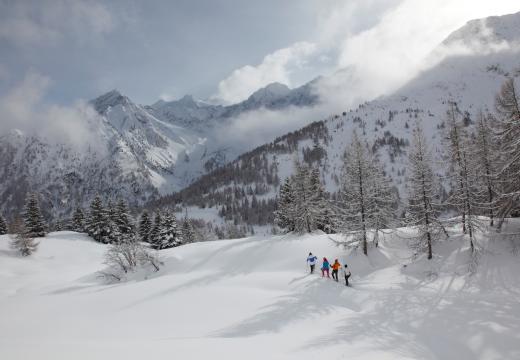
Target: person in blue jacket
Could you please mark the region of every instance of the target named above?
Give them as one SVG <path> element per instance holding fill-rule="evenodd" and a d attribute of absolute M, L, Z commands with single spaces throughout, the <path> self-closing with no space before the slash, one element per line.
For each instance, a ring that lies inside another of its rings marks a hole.
<path fill-rule="evenodd" d="M 317 261 L 317 257 L 315 256 L 310 252 L 307 259 L 307 263 L 309 264 L 310 268 L 310 273 L 313 274 L 315 267 L 315 265 Z"/>

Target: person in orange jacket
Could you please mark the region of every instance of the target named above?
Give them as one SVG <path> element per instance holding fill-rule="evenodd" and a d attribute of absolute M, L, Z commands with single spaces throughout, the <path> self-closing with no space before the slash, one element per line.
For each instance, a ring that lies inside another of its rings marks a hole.
<path fill-rule="evenodd" d="M 339 263 L 338 259 L 335 259 L 335 260 L 331 267 L 332 267 L 332 277 L 337 283 L 338 281 L 338 272 L 341 267 L 340 263 Z"/>

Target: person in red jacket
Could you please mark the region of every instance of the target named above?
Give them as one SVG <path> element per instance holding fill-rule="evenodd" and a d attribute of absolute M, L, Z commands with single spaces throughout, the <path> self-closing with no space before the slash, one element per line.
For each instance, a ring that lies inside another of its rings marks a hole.
<path fill-rule="evenodd" d="M 339 262 L 336 258 L 332 266 L 332 277 L 337 283 L 338 281 L 338 272 L 341 267 L 340 263 Z"/>

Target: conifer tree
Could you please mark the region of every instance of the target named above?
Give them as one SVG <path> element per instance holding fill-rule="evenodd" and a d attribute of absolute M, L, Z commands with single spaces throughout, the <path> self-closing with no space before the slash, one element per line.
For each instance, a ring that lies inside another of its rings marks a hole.
<path fill-rule="evenodd" d="M 122 237 L 132 237 L 134 233 L 134 228 L 133 221 L 131 217 L 130 212 L 127 205 L 124 200 L 120 199 L 114 209 L 114 222 L 119 232 Z"/>
<path fill-rule="evenodd" d="M 162 231 L 163 220 L 160 211 L 157 211 L 155 215 L 154 222 L 154 224 L 150 233 L 149 240 L 150 243 L 153 249 L 160 249 L 162 241 L 160 237 L 160 235 Z"/>
<path fill-rule="evenodd" d="M 41 213 L 37 196 L 34 192 L 33 194 L 28 195 L 25 206 L 23 216 L 26 231 L 29 238 L 41 237 L 45 237 L 45 225 Z"/>
<path fill-rule="evenodd" d="M 496 205 L 496 215 L 500 220 L 498 224 L 499 228 L 502 226 L 504 219 L 514 211 L 520 209 L 520 103 L 520 96 L 515 85 L 514 80 L 510 78 L 503 85 L 500 92 L 496 98 L 495 104 L 497 116 L 492 126 L 494 138 L 494 142 L 498 145 L 497 160 L 499 164 L 495 174 L 497 182 L 499 193 L 495 201 Z"/>
<path fill-rule="evenodd" d="M 413 131 L 413 136 L 412 147 L 409 156 L 409 189 L 407 219 L 409 225 L 417 227 L 418 234 L 416 238 L 419 249 L 426 251 L 428 259 L 432 259 L 432 244 L 445 231 L 439 219 L 439 205 L 436 200 L 434 189 L 434 174 L 431 167 L 432 159 L 428 146 L 421 127 L 418 123 Z"/>
<path fill-rule="evenodd" d="M 146 242 L 150 242 L 150 239 L 152 227 L 152 222 L 151 222 L 149 214 L 147 210 L 146 211 L 145 209 L 141 215 L 139 223 L 139 228 L 138 230 L 140 241 Z"/>
<path fill-rule="evenodd" d="M 88 220 L 86 226 L 86 230 L 89 236 L 90 236 L 95 240 L 99 242 L 106 243 L 110 243 L 114 241 L 114 228 L 107 212 L 102 203 L 101 197 L 97 195 L 92 202 L 90 206 L 90 210 Z"/>
<path fill-rule="evenodd" d="M 314 213 L 313 216 L 316 222 L 316 228 L 330 234 L 333 230 L 332 214 L 330 210 L 330 204 L 326 196 L 326 192 L 320 178 L 320 173 L 318 167 L 311 170 L 309 179 L 310 185 L 310 192 L 311 198 L 310 203 L 312 204 L 311 211 Z"/>
<path fill-rule="evenodd" d="M 0 214 L 0 235 L 4 235 L 8 233 L 7 223 L 4 217 Z"/>
<path fill-rule="evenodd" d="M 164 215 L 162 221 L 161 229 L 157 237 L 156 241 L 153 245 L 157 250 L 170 248 L 178 246 L 183 243 L 182 236 L 178 227 L 175 215 L 171 211 L 167 211 Z"/>
<path fill-rule="evenodd" d="M 275 212 L 275 222 L 280 228 L 285 229 L 290 232 L 295 230 L 295 195 L 294 190 L 292 185 L 292 181 L 289 176 L 280 187 L 278 200 L 277 203 L 277 209 Z"/>
<path fill-rule="evenodd" d="M 186 212 L 185 216 L 182 223 L 182 230 L 181 232 L 184 245 L 185 244 L 192 243 L 196 241 L 194 229 L 191 221 L 188 217 Z"/>
<path fill-rule="evenodd" d="M 82 209 L 78 206 L 74 211 L 71 223 L 72 230 L 78 232 L 84 232 L 85 230 L 85 217 Z"/>
<path fill-rule="evenodd" d="M 13 233 L 10 244 L 12 248 L 16 250 L 23 256 L 29 256 L 37 250 L 39 243 L 37 243 L 33 237 L 29 236 L 30 233 L 22 220 L 18 218 L 14 222 L 12 228 L 12 233 Z"/>
<path fill-rule="evenodd" d="M 295 222 L 295 231 L 299 233 L 309 233 L 316 229 L 316 213 L 314 201 L 314 197 L 312 193 L 312 185 L 310 179 L 310 169 L 305 165 L 296 160 L 295 165 L 295 172 L 292 178 L 292 186 L 295 196 L 294 208 Z"/>

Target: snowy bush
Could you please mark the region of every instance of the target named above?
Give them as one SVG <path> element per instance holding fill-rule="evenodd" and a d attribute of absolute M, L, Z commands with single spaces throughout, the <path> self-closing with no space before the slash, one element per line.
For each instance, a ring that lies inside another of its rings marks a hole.
<path fill-rule="evenodd" d="M 137 270 L 138 266 L 143 268 L 151 266 L 155 272 L 159 271 L 162 264 L 156 255 L 150 251 L 140 243 L 134 239 L 110 245 L 105 256 L 105 263 L 109 268 L 101 272 L 102 276 L 110 280 L 115 280 L 119 281 L 123 280 L 126 275 Z"/>

